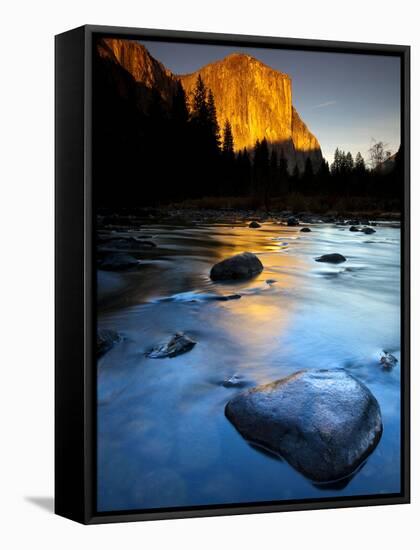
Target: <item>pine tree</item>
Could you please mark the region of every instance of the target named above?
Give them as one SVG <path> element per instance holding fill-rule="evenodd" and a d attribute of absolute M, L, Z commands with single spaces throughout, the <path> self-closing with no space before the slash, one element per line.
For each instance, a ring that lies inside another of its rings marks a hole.
<path fill-rule="evenodd" d="M 309 182 L 311 182 L 313 179 L 314 174 L 312 162 L 309 156 L 308 156 L 305 162 L 305 166 L 303 176 L 303 178 Z"/>
<path fill-rule="evenodd" d="M 282 150 L 280 155 L 279 162 L 279 174 L 281 178 L 287 178 L 289 174 L 288 169 L 288 162 L 284 154 L 284 151 Z"/>
<path fill-rule="evenodd" d="M 353 171 L 354 167 L 354 163 L 353 158 L 351 152 L 348 152 L 345 157 L 344 166 L 345 164 L 345 171 L 348 175 L 349 174 Z"/>
<path fill-rule="evenodd" d="M 220 129 L 218 123 L 217 118 L 217 114 L 213 94 L 211 89 L 209 89 L 207 95 L 207 107 L 209 122 L 209 127 L 214 143 L 218 150 L 220 149 L 221 143 Z"/>
<path fill-rule="evenodd" d="M 231 125 L 229 121 L 230 120 L 226 120 L 223 133 L 223 143 L 222 148 L 223 154 L 226 159 L 234 159 L 234 142 Z"/>
<path fill-rule="evenodd" d="M 193 92 L 193 99 L 192 104 L 193 116 L 201 125 L 205 125 L 208 121 L 209 117 L 207 99 L 207 91 L 203 80 L 199 74 L 197 78 L 196 84 L 195 88 Z"/>
<path fill-rule="evenodd" d="M 283 149 L 282 149 L 280 154 L 279 161 L 278 172 L 279 186 L 279 192 L 282 194 L 286 193 L 289 189 L 289 182 L 290 178 L 288 168 L 288 162 L 285 156 Z"/>
<path fill-rule="evenodd" d="M 187 105 L 185 92 L 183 87 L 179 79 L 176 84 L 176 89 L 173 97 L 171 114 L 174 121 L 178 124 L 187 124 L 189 118 Z"/>
<path fill-rule="evenodd" d="M 365 173 L 366 169 L 365 162 L 360 152 L 358 152 L 355 158 L 355 162 L 354 166 L 356 173 L 360 175 Z"/>

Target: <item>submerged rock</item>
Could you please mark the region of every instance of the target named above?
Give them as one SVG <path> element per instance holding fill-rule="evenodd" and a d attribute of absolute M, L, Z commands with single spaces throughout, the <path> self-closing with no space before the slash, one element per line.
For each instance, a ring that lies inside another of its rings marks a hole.
<path fill-rule="evenodd" d="M 254 220 L 255 221 L 251 221 L 249 225 L 249 228 L 260 228 L 261 226 L 258 222 Z"/>
<path fill-rule="evenodd" d="M 108 329 L 99 329 L 97 332 L 97 358 L 103 355 L 111 349 L 116 343 L 120 341 L 120 335 L 116 332 L 112 330 Z"/>
<path fill-rule="evenodd" d="M 304 232 L 311 232 L 311 229 L 308 227 L 304 227 L 299 231 Z"/>
<path fill-rule="evenodd" d="M 187 336 L 182 333 L 178 332 L 166 343 L 158 346 L 145 354 L 150 358 L 172 358 L 176 356 L 187 352 L 191 350 L 197 343 L 191 339 Z"/>
<path fill-rule="evenodd" d="M 397 365 L 398 361 L 396 357 L 390 353 L 386 351 L 383 351 L 383 355 L 381 356 L 380 361 L 381 364 L 384 369 L 392 369 Z"/>
<path fill-rule="evenodd" d="M 219 281 L 241 279 L 246 279 L 257 275 L 263 271 L 263 265 L 255 254 L 248 252 L 243 252 L 245 253 L 238 254 L 230 258 L 228 258 L 214 265 L 210 272 L 210 278 L 215 281 Z"/>
<path fill-rule="evenodd" d="M 332 253 L 330 254 L 326 254 L 316 258 L 315 259 L 317 262 L 334 263 L 334 264 L 341 263 L 346 261 L 346 258 L 340 254 L 336 253 Z"/>
<path fill-rule="evenodd" d="M 132 251 L 155 248 L 157 246 L 153 241 L 147 240 L 141 237 L 125 236 L 115 236 L 117 237 L 110 236 L 110 237 L 103 239 L 100 247 L 105 250 L 127 250 Z"/>
<path fill-rule="evenodd" d="M 380 408 L 376 399 L 367 387 L 343 369 L 331 370 L 304 370 L 272 383 L 256 387 L 241 393 L 227 403 L 225 413 L 227 417 L 245 439 L 283 457 L 290 465 L 315 482 L 328 482 L 337 480 L 352 474 L 374 449 L 379 442 L 382 432 L 382 424 Z"/>
<path fill-rule="evenodd" d="M 141 262 L 127 253 L 119 252 L 115 253 L 110 253 L 98 261 L 99 264 L 98 267 L 103 270 L 108 270 L 112 271 L 125 270 L 133 268 L 138 267 Z"/>
<path fill-rule="evenodd" d="M 364 227 L 361 231 L 366 234 L 371 234 L 376 233 L 376 230 L 371 227 Z"/>

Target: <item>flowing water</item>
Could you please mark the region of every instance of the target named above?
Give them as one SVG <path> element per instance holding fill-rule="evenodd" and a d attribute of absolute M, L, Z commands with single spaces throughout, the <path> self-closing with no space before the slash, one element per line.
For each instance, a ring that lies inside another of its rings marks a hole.
<path fill-rule="evenodd" d="M 98 327 L 116 330 L 123 338 L 98 361 L 97 378 L 98 417 L 98 511 L 107 511 L 329 497 L 400 492 L 400 229 L 381 223 L 373 235 L 349 232 L 348 228 L 325 224 L 311 224 L 312 233 L 268 222 L 259 229 L 250 229 L 243 223 L 206 223 L 198 221 L 194 223 L 144 224 L 138 232 L 154 240 L 158 247 L 141 252 L 141 268 L 130 272 L 98 272 Z M 270 382 L 305 368 L 345 368 L 370 388 L 381 406 L 384 428 L 380 443 L 359 471 L 351 478 L 340 484 L 314 485 L 284 461 L 247 443 L 224 416 L 226 402 L 245 387 Z M 225 284 L 210 281 L 209 270 L 215 262 L 245 250 L 257 253 L 265 268 L 261 274 L 250 281 Z M 146 357 L 146 352 L 181 330 L 198 343 L 191 351 L 173 358 L 155 359 Z M 347 257 L 347 262 L 336 265 L 314 262 L 315 256 L 336 251 Z M 399 361 L 394 370 L 383 370 L 379 362 L 383 349 L 392 353 Z M 225 387 L 222 383 L 236 374 L 241 387 Z M 236 294 L 241 298 L 223 301 L 214 298 Z"/>

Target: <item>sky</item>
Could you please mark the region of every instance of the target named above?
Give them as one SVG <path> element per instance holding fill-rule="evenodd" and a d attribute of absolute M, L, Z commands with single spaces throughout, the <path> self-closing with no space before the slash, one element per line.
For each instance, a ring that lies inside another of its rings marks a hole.
<path fill-rule="evenodd" d="M 385 142 L 393 154 L 400 146 L 400 61 L 399 57 L 370 55 L 316 52 L 259 48 L 247 48 L 212 45 L 141 41 L 153 56 L 160 61 L 175 74 L 184 74 L 194 72 L 206 64 L 222 58 L 234 52 L 242 52 L 253 56 L 276 70 L 286 73 L 292 78 L 292 96 L 293 104 L 312 133 L 318 138 L 325 158 L 331 163 L 336 147 L 349 151 L 355 156 L 359 150 L 368 161 L 368 151 L 374 140 Z"/>

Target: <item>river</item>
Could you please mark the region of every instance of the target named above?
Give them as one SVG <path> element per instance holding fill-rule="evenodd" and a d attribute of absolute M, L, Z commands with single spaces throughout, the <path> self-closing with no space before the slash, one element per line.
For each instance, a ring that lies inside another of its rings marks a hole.
<path fill-rule="evenodd" d="M 289 227 L 272 222 L 264 223 L 260 229 L 250 229 L 244 222 L 208 223 L 199 219 L 194 222 L 144 222 L 137 232 L 151 239 L 158 246 L 140 252 L 141 263 L 138 270 L 123 272 L 98 271 L 98 327 L 116 330 L 123 339 L 99 359 L 97 370 L 98 470 L 97 497 L 98 511 L 110 511 L 321 498 L 400 492 L 400 231 L 386 222 L 377 225 L 375 234 L 367 235 L 331 224 L 312 224 L 310 233 L 300 233 L 300 227 Z M 362 467 L 346 482 L 316 486 L 284 461 L 247 443 L 224 416 L 226 402 L 245 387 L 273 381 L 301 369 L 345 368 L 368 386 L 380 404 L 384 428 L 380 443 Z M 238 283 L 212 283 L 208 272 L 215 262 L 245 250 L 256 253 L 265 267 L 262 273 L 252 280 Z M 161 359 L 147 358 L 146 352 L 181 330 L 198 343 L 191 351 L 173 358 Z M 338 251 L 348 259 L 345 263 L 334 265 L 313 261 L 318 255 Z M 384 349 L 392 353 L 399 361 L 393 370 L 384 370 L 378 361 Z M 236 374 L 240 387 L 223 383 Z M 241 299 L 217 300 L 213 298 L 239 294 Z"/>

